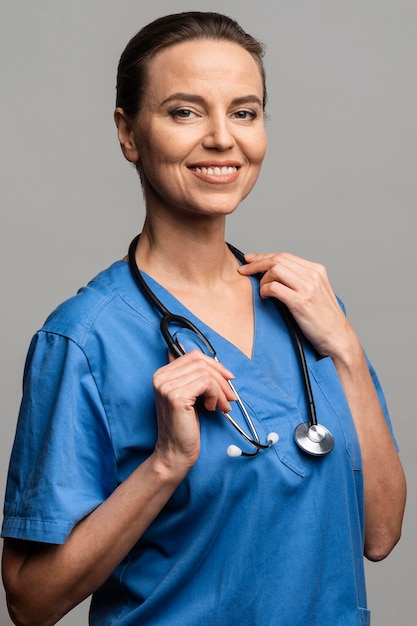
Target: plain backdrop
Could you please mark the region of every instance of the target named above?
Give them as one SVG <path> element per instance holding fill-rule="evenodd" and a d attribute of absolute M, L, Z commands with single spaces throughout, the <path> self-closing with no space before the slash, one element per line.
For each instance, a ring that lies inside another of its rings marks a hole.
<path fill-rule="evenodd" d="M 414 211 L 416 206 L 417 4 L 414 0 L 269 0 L 245 3 L 240 0 L 194 2 L 159 0 L 144 2 L 135 0 L 0 0 L 0 124 L 1 386 L 0 489 L 4 487 L 21 392 L 21 378 L 28 342 L 50 311 L 103 268 L 124 255 L 131 238 L 140 230 L 144 214 L 140 188 L 135 172 L 120 154 L 113 123 L 116 65 L 127 40 L 144 24 L 163 14 L 185 10 L 215 10 L 229 14 L 267 45 L 266 64 L 269 90 L 268 123 L 269 149 L 263 172 L 255 190 L 229 222 L 228 239 L 244 251 L 290 251 L 327 265 L 335 291 L 340 295 L 384 386 L 408 481 L 409 495 L 402 541 L 385 562 L 367 565 L 369 602 L 375 626 L 412 626 L 415 622 L 415 567 L 416 465 L 414 449 L 417 436 L 414 353 L 416 345 L 416 256 Z M 68 626 L 87 624 L 87 602 L 61 621 Z M 0 625 L 9 625 L 3 591 L 0 600 Z"/>

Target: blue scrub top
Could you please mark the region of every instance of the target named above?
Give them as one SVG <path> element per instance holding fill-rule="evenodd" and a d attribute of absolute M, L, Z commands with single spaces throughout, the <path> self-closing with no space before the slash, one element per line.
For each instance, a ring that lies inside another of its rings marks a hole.
<path fill-rule="evenodd" d="M 272 430 L 279 434 L 278 444 L 252 458 L 230 458 L 225 451 L 232 442 L 244 448 L 246 444 L 222 415 L 199 408 L 201 428 L 201 452 L 197 462 L 150 527 L 102 587 L 93 596 L 90 618 L 91 625 L 214 626 L 252 625 L 295 626 L 363 626 L 369 624 L 363 568 L 364 519 L 362 461 L 354 425 L 332 361 L 306 351 L 319 422 L 329 428 L 335 439 L 335 449 L 326 457 L 310 457 L 298 449 L 293 440 L 294 427 L 308 417 L 300 369 L 288 332 L 273 303 L 260 299 L 257 282 L 254 278 L 255 339 L 252 360 L 198 319 L 161 286 L 147 276 L 151 288 L 170 310 L 191 319 L 207 336 L 221 361 L 235 374 L 234 383 L 251 416 L 262 442 Z M 167 348 L 159 329 L 160 316 L 137 289 L 126 262 L 118 261 L 56 309 L 32 340 L 24 373 L 24 392 L 8 478 L 2 536 L 62 544 L 75 524 L 103 502 L 153 450 L 157 436 L 152 374 L 167 361 Z M 181 330 L 177 338 L 188 348 L 196 347 L 193 338 Z M 371 370 L 385 412 L 386 406 L 375 373 Z M 236 406 L 231 414 L 248 430 Z"/>

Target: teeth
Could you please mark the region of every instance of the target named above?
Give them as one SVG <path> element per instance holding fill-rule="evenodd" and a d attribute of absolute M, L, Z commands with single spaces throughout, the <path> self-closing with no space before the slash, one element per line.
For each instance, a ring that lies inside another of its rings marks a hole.
<path fill-rule="evenodd" d="M 232 174 L 236 172 L 237 171 L 237 167 L 230 167 L 224 166 L 222 167 L 207 167 L 209 168 L 203 167 L 198 167 L 192 168 L 198 173 L 213 175 L 223 175 Z"/>

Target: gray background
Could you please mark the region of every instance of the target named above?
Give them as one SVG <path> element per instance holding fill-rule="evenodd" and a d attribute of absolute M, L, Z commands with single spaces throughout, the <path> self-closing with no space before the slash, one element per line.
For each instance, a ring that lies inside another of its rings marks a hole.
<path fill-rule="evenodd" d="M 1 391 L 0 486 L 3 490 L 20 397 L 21 375 L 29 339 L 55 305 L 70 295 L 98 271 L 123 255 L 132 236 L 140 230 L 143 214 L 140 188 L 135 174 L 119 152 L 112 120 L 116 66 L 125 43 L 143 24 L 165 13 L 191 9 L 225 11 L 268 46 L 266 61 L 269 87 L 269 153 L 257 188 L 229 223 L 228 239 L 247 251 L 288 250 L 327 265 L 335 289 L 345 302 L 350 320 L 361 336 L 385 388 L 408 480 L 409 496 L 402 542 L 384 563 L 367 565 L 369 596 L 374 626 L 415 625 L 415 562 L 416 466 L 413 441 L 417 435 L 414 393 L 416 374 L 412 358 L 416 341 L 416 304 L 415 285 L 416 249 L 412 209 L 416 205 L 417 3 L 413 0 L 275 0 L 244 3 L 240 0 L 198 2 L 157 0 L 151 2 L 102 0 L 0 0 L 0 107 L 1 166 L 0 170 L 1 218 L 0 241 L 1 266 Z M 86 624 L 86 602 L 61 621 L 68 626 Z M 3 594 L 0 598 L 0 625 L 9 625 Z"/>

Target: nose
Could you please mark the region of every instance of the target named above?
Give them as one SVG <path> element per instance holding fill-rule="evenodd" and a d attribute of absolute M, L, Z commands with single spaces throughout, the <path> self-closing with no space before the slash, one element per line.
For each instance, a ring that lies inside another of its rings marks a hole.
<path fill-rule="evenodd" d="M 224 115 L 218 115 L 208 120 L 207 129 L 203 141 L 204 147 L 208 149 L 216 149 L 220 151 L 227 151 L 234 147 L 235 141 L 230 125 L 230 121 Z"/>

